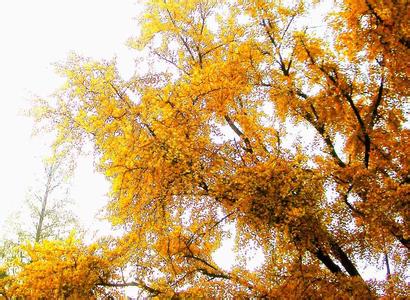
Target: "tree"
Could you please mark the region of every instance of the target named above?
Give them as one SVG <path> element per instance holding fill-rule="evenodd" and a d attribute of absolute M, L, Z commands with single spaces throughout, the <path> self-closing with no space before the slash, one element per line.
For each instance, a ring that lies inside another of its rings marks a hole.
<path fill-rule="evenodd" d="M 52 159 L 44 162 L 44 172 L 37 181 L 40 187 L 30 188 L 26 202 L 22 210 L 10 216 L 7 223 L 9 228 L 9 235 L 14 235 L 6 238 L 13 240 L 15 243 L 20 244 L 28 240 L 35 242 L 39 242 L 45 239 L 66 239 L 73 228 L 78 227 L 77 220 L 72 208 L 73 201 L 69 196 L 69 181 L 72 171 L 72 164 L 68 162 L 67 157 L 55 155 Z"/>
<path fill-rule="evenodd" d="M 72 210 L 68 208 L 73 201 L 67 197 L 67 181 L 71 173 L 69 164 L 65 163 L 65 157 L 59 158 L 53 158 L 53 160 L 45 163 L 44 169 L 45 175 L 45 183 L 42 190 L 33 194 L 34 199 L 28 201 L 29 206 L 33 221 L 33 226 L 35 229 L 33 236 L 35 242 L 39 242 L 45 239 L 59 239 L 67 237 L 70 231 L 78 224 Z M 57 197 L 53 196 L 53 194 L 57 194 Z"/>
<path fill-rule="evenodd" d="M 407 1 L 335 1 L 334 11 L 320 29 L 310 28 L 307 21 L 318 1 L 265 1 L 243 0 L 235 2 L 206 0 L 180 1 L 146 1 L 146 12 L 142 18 L 141 36 L 129 42 L 132 47 L 149 50 L 153 71 L 127 80 L 121 78 L 114 62 L 98 62 L 74 56 L 60 70 L 67 82 L 54 104 L 43 102 L 37 112 L 58 130 L 57 145 L 78 146 L 90 136 L 100 154 L 99 167 L 112 182 L 112 196 L 108 208 L 111 223 L 125 228 L 126 234 L 111 245 L 121 260 L 118 264 L 132 269 L 129 277 L 151 296 L 170 297 L 210 296 L 217 297 L 322 298 L 373 298 L 379 293 L 392 296 L 409 296 L 404 279 L 409 250 L 409 133 L 406 116 L 408 91 L 409 22 Z M 211 256 L 224 238 L 223 225 L 226 221 L 235 225 L 238 252 L 245 258 L 247 246 L 256 244 L 264 251 L 265 263 L 255 272 L 248 271 L 242 259 L 232 271 L 221 270 Z M 359 261 L 389 270 L 385 281 L 365 281 Z M 300 127 L 316 137 L 307 149 L 299 138 L 288 147 L 289 133 Z M 164 72 L 156 72 L 155 64 L 161 63 L 169 68 Z M 386 260 L 382 267 L 377 263 L 381 256 Z"/>

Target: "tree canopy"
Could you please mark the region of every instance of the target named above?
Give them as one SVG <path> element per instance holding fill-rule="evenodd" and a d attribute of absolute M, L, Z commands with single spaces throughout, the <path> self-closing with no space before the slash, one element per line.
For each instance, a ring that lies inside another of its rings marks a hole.
<path fill-rule="evenodd" d="M 408 117 L 410 34 L 408 0 L 334 0 L 333 9 L 319 27 L 309 26 L 320 1 L 278 1 L 144 0 L 145 10 L 140 19 L 141 35 L 128 41 L 131 47 L 146 51 L 150 65 L 149 72 L 137 72 L 129 80 L 121 77 L 114 61 L 99 62 L 73 55 L 58 71 L 66 78 L 66 84 L 56 95 L 55 101 L 44 101 L 35 110 L 38 117 L 57 130 L 56 147 L 79 147 L 86 140 L 93 141 L 99 158 L 98 167 L 112 183 L 107 217 L 125 232 L 122 237 L 102 240 L 94 260 L 86 259 L 85 264 L 74 264 L 84 272 L 77 275 L 82 285 L 74 285 L 67 296 L 89 295 L 98 287 L 137 285 L 146 295 L 161 297 L 196 297 L 341 298 L 371 298 L 381 295 L 396 297 L 409 297 L 406 275 L 409 246 L 409 137 Z M 225 223 L 235 226 L 237 264 L 230 270 L 224 270 L 216 263 L 213 255 L 226 237 Z M 38 268 L 51 269 L 37 253 L 17 276 L 19 285 L 33 286 L 32 280 L 45 281 L 50 279 L 36 277 Z M 250 270 L 245 262 L 255 247 L 263 251 L 265 261 L 255 270 Z M 384 279 L 364 280 L 364 265 L 376 268 L 386 275 Z M 52 245 L 48 242 L 33 248 L 38 253 Z M 61 279 L 54 288 L 61 291 L 65 281 Z M 80 255 L 91 255 L 89 251 L 78 247 Z"/>

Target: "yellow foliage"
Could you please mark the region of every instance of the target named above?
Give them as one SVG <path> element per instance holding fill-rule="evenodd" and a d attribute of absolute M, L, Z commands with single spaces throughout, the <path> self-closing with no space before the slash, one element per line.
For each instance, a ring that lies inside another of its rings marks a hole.
<path fill-rule="evenodd" d="M 141 36 L 129 42 L 132 47 L 148 49 L 152 60 L 166 65 L 167 72 L 134 77 L 127 81 L 120 77 L 113 62 L 95 62 L 74 56 L 59 70 L 67 80 L 65 88 L 57 93 L 57 106 L 44 104 L 36 110 L 38 116 L 51 120 L 58 133 L 56 144 L 68 147 L 79 146 L 87 136 L 91 137 L 100 156 L 99 168 L 113 184 L 107 213 L 114 225 L 123 227 L 126 234 L 105 247 L 108 260 L 70 242 L 49 242 L 26 249 L 33 262 L 24 266 L 12 288 L 23 296 L 61 297 L 68 290 L 88 292 L 98 285 L 98 270 L 122 266 L 130 268 L 132 281 L 152 297 L 194 297 L 331 298 L 374 298 L 377 292 L 387 295 L 403 284 L 409 246 L 409 128 L 404 124 L 408 107 L 409 8 L 406 1 L 337 1 L 320 29 L 309 27 L 312 10 L 318 1 L 165 1 L 154 0 L 145 2 Z M 248 271 L 244 263 L 237 263 L 232 271 L 222 270 L 214 261 L 213 254 L 226 235 L 226 223 L 236 228 L 236 255 L 249 255 L 244 246 L 254 243 L 262 250 L 265 260 L 255 272 Z M 365 282 L 357 265 L 360 260 L 381 268 L 394 266 L 395 274 L 388 274 L 386 281 Z M 308 134 L 315 138 L 310 142 L 304 139 Z M 119 271 L 106 273 L 115 278 Z M 295 137 L 295 130 L 301 130 L 300 137 Z M 384 265 L 376 264 L 384 256 Z M 25 291 L 25 283 L 33 286 Z"/>

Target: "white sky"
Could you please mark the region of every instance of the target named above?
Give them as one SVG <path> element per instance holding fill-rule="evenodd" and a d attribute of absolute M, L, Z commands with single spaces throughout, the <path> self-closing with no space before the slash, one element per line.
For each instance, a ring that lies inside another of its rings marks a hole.
<path fill-rule="evenodd" d="M 54 73 L 53 63 L 65 61 L 70 51 L 98 59 L 110 59 L 116 56 L 122 73 L 126 76 L 134 71 L 134 52 L 125 46 L 126 39 L 137 33 L 137 24 L 134 19 L 140 9 L 136 0 L 0 0 L 0 66 L 1 106 L 0 129 L 1 144 L 0 151 L 0 227 L 4 222 L 5 218 L 20 207 L 29 187 L 34 185 L 35 177 L 41 174 L 41 161 L 47 150 L 47 141 L 39 137 L 32 137 L 32 120 L 22 115 L 21 111 L 29 106 L 29 100 L 36 96 L 46 97 L 59 87 L 63 80 Z M 94 173 L 91 158 L 82 158 L 79 163 L 72 190 L 72 196 L 79 206 L 78 214 L 83 222 L 88 227 L 95 225 L 94 215 L 106 202 L 105 196 L 108 186 L 102 175 Z"/>

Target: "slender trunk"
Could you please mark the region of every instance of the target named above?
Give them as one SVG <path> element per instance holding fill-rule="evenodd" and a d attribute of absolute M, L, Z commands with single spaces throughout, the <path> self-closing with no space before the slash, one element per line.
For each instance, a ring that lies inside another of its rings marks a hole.
<path fill-rule="evenodd" d="M 53 175 L 53 164 L 48 171 L 47 178 L 46 190 L 45 191 L 42 199 L 40 215 L 39 216 L 39 220 L 37 225 L 35 237 L 35 241 L 36 243 L 40 242 L 43 228 L 43 223 L 45 218 L 47 205 L 48 197 L 50 193 L 51 184 Z"/>
<path fill-rule="evenodd" d="M 45 215 L 47 202 L 48 196 L 48 191 L 47 189 L 42 200 L 42 207 L 40 212 L 39 219 L 36 230 L 35 241 L 36 243 L 40 242 L 43 224 L 44 219 Z"/>

